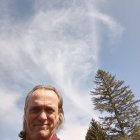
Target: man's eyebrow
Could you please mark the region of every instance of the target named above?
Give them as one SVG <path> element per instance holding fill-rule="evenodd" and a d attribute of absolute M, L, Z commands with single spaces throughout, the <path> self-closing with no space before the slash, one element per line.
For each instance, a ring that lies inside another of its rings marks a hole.
<path fill-rule="evenodd" d="M 56 106 L 52 105 L 44 105 L 46 106 L 42 105 L 38 104 L 39 103 L 34 103 L 34 104 L 30 106 L 30 108 L 35 107 L 41 107 L 50 108 L 54 108 Z"/>
<path fill-rule="evenodd" d="M 29 110 L 34 109 L 41 108 L 41 106 L 33 105 L 34 106 L 30 106 Z"/>

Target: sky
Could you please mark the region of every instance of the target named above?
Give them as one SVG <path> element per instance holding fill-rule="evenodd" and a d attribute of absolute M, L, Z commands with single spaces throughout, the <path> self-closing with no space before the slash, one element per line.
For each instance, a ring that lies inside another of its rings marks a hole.
<path fill-rule="evenodd" d="M 139 90 L 139 79 L 140 63 L 138 62 L 140 58 L 140 38 L 139 40 L 140 32 L 140 20 L 139 16 L 140 10 L 139 8 L 140 4 L 140 0 L 119 0 L 115 1 L 111 0 L 51 0 L 0 0 L 0 125 L 0 134 L 1 140 L 14 140 L 19 139 L 18 134 L 22 127 L 24 101 L 27 94 L 35 85 L 42 84 L 53 85 L 60 91 L 64 99 L 65 124 L 63 129 L 57 134 L 61 140 L 84 140 L 84 139 L 92 117 L 98 121 L 99 113 L 93 109 L 90 92 L 93 91 L 95 74 L 98 69 L 103 69 L 115 75 L 118 80 L 125 80 L 125 85 L 129 85 L 134 94 L 136 99 L 140 99 Z"/>

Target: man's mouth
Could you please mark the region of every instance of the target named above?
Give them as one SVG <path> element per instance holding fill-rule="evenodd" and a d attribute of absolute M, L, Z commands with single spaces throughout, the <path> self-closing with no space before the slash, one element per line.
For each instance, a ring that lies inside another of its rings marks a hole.
<path fill-rule="evenodd" d="M 49 126 L 49 123 L 42 123 L 44 124 L 40 123 L 34 124 L 35 127 L 38 127 L 45 128 Z"/>

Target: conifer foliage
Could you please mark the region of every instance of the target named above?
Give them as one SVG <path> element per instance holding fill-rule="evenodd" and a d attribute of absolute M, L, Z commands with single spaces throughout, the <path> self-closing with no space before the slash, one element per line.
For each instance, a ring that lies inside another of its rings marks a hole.
<path fill-rule="evenodd" d="M 93 119 L 92 118 L 90 125 L 90 126 L 87 132 L 86 139 L 87 140 L 108 140 L 107 137 L 107 136 L 103 129 L 98 122 L 97 122 Z"/>
<path fill-rule="evenodd" d="M 124 140 L 128 140 L 128 138 L 132 136 L 133 131 L 140 121 L 140 112 L 137 105 L 136 105 L 140 100 L 134 100 L 134 95 L 130 89 L 129 86 L 122 86 L 124 85 L 124 81 L 116 80 L 116 76 L 114 75 L 112 75 L 108 72 L 99 69 L 96 74 L 95 79 L 95 89 L 91 92 L 92 98 L 93 103 L 96 110 L 100 111 L 102 114 L 103 112 L 105 113 L 103 117 L 99 117 L 102 121 L 103 127 L 106 131 L 110 138 L 113 137 L 123 137 Z M 93 139 L 86 139 L 89 140 L 95 140 Z"/>

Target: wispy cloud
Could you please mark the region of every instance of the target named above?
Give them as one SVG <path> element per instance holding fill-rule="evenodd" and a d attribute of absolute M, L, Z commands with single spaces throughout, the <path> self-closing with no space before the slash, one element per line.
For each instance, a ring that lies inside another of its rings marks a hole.
<path fill-rule="evenodd" d="M 120 37 L 121 36 L 123 31 L 124 31 L 124 28 L 111 17 L 102 13 L 98 12 L 95 14 L 95 17 L 103 24 L 107 26 L 105 27 L 109 27 L 108 28 L 111 33 L 109 36 L 112 37 L 109 39 L 115 39 L 116 37 Z"/>
<path fill-rule="evenodd" d="M 14 137 L 18 136 L 16 134 L 19 129 L 16 126 L 15 128 L 15 124 L 21 125 L 22 115 L 21 109 L 18 106 L 18 101 L 20 97 L 21 96 L 17 93 L 14 93 L 14 92 L 7 89 L 0 89 L 0 98 L 1 96 L 0 101 L 1 104 L 0 109 L 0 120 L 1 126 L 0 128 L 2 140 L 3 138 L 5 139 L 9 139 L 11 138 L 7 136 L 10 135 Z M 7 131 L 8 129 L 9 127 L 14 133 L 12 134 L 11 132 Z M 5 135 L 6 134 L 8 135 Z"/>
<path fill-rule="evenodd" d="M 0 63 L 1 67 L 0 74 L 2 78 L 0 82 L 3 88 L 10 88 L 8 93 L 2 92 L 1 99 L 7 102 L 11 99 L 11 104 L 7 104 L 4 108 L 1 108 L 3 113 L 14 108 L 13 112 L 16 112 L 17 116 L 21 115 L 21 111 L 17 106 L 17 101 L 21 98 L 18 94 L 14 93 L 10 89 L 25 91 L 24 88 L 32 88 L 33 85 L 43 83 L 47 83 L 52 84 L 59 88 L 64 97 L 64 104 L 66 120 L 65 128 L 60 135 L 61 139 L 78 139 L 83 140 L 90 121 L 91 117 L 96 117 L 96 113 L 92 114 L 92 107 L 89 94 L 92 87 L 93 76 L 98 67 L 99 38 L 97 29 L 96 28 L 96 21 L 100 20 L 107 24 L 111 30 L 115 30 L 117 23 L 109 17 L 97 12 L 96 7 L 89 7 L 90 4 L 93 5 L 95 1 L 82 1 L 84 2 L 78 1 L 67 2 L 63 2 L 60 4 L 54 5 L 49 1 L 36 1 L 36 4 L 34 14 L 30 20 L 25 21 L 22 23 L 17 22 L 16 25 L 11 26 L 7 20 L 5 19 L 6 24 L 3 25 L 3 34 L 0 35 L 0 56 Z M 53 5 L 47 9 L 44 8 L 45 3 Z M 15 125 L 14 124 L 9 124 L 10 133 Z M 1 122 L 5 119 L 3 114 Z M 12 118 L 17 118 L 13 113 Z M 71 135 L 78 131 L 79 134 Z M 17 124 L 19 130 L 20 121 Z M 1 125 L 0 130 L 3 129 Z"/>

